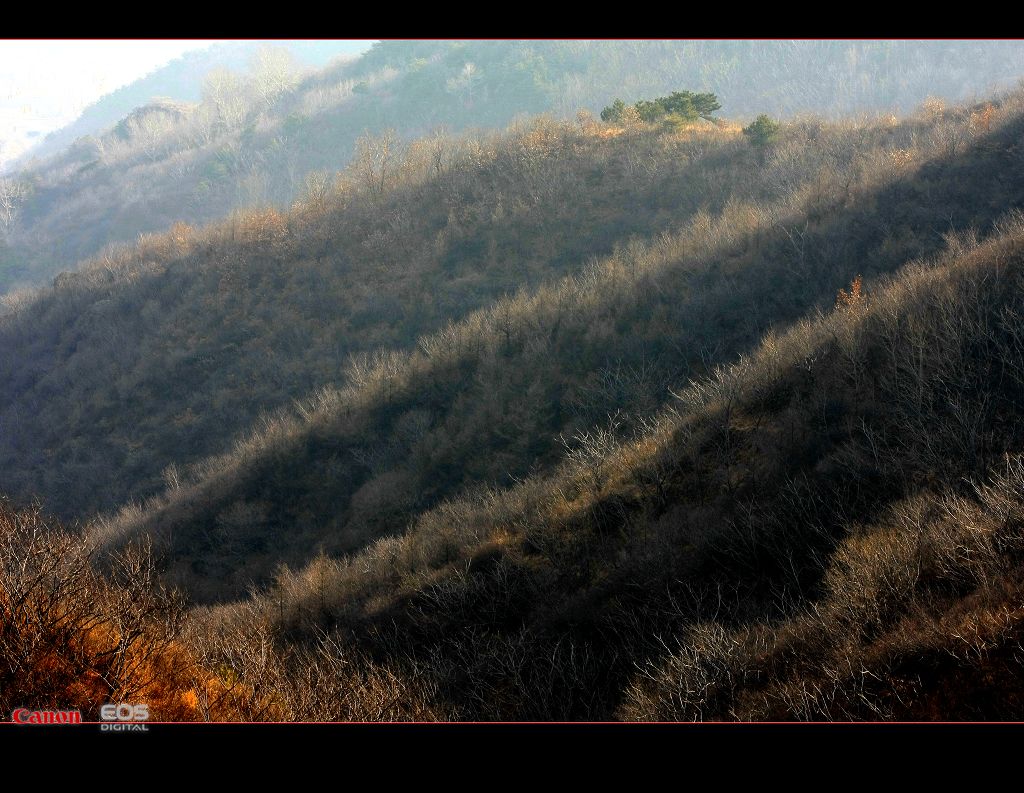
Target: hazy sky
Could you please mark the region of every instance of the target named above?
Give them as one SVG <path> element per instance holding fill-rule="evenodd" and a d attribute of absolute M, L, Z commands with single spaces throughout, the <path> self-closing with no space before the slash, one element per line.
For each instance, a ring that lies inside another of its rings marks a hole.
<path fill-rule="evenodd" d="M 41 136 L 75 119 L 85 107 L 103 95 L 143 76 L 189 50 L 205 48 L 216 42 L 205 40 L 113 41 L 0 41 L 0 162 L 14 155 L 38 137 L 28 137 L 35 131 Z"/>

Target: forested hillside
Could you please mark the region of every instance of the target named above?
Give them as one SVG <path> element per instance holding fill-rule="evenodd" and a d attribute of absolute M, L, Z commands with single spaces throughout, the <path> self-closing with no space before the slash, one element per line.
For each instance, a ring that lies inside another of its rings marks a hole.
<path fill-rule="evenodd" d="M 289 126 L 248 168 L 270 185 L 287 150 L 295 152 L 290 188 L 220 201 L 217 221 L 183 220 L 101 253 L 37 290 L 7 296 L 0 318 L 0 710 L 21 705 L 75 707 L 94 717 L 100 703 L 148 701 L 158 718 L 269 720 L 923 720 L 1024 719 L 1024 89 L 945 103 L 934 94 L 969 95 L 980 76 L 1011 75 L 1017 45 L 648 43 L 391 43 L 293 84 L 272 81 L 274 59 L 224 91 L 193 107 L 165 102 L 135 111 L 98 143 L 130 162 L 108 186 L 112 196 L 144 173 L 169 208 L 186 205 L 157 178 L 164 157 L 187 159 L 237 135 L 246 157 L 264 144 L 245 125 Z M 672 70 L 718 54 L 720 67 L 681 84 Z M 792 113 L 818 104 L 824 114 L 902 105 L 911 109 L 842 117 Z M 162 130 L 147 161 L 137 137 L 152 125 Z M 205 150 L 186 137 L 214 118 Z M 749 83 L 760 55 L 761 105 Z M 337 143 L 339 165 L 318 158 Z"/>
<path fill-rule="evenodd" d="M 406 353 L 391 351 L 350 363 L 344 389 L 323 389 L 296 410 L 265 421 L 263 429 L 191 470 L 178 469 L 164 498 L 103 523 L 108 540 L 144 533 L 169 538 L 179 578 L 198 596 L 230 596 L 267 577 L 279 561 L 300 562 L 321 550 L 334 554 L 356 550 L 377 537 L 400 531 L 415 514 L 474 485 L 500 485 L 549 469 L 568 450 L 635 430 L 669 396 L 669 389 L 732 359 L 773 327 L 832 303 L 837 290 L 861 275 L 869 279 L 941 249 L 947 237 L 974 230 L 983 233 L 1007 210 L 1024 205 L 1020 159 L 1014 147 L 1022 126 L 1015 101 L 1000 108 L 961 109 L 936 117 L 875 126 L 789 126 L 764 161 L 743 138 L 727 131 L 712 133 L 720 142 L 690 172 L 722 159 L 738 167 L 730 200 L 716 209 L 701 209 L 649 243 L 634 242 L 565 279 L 504 299 L 424 339 Z M 706 138 L 707 133 L 664 133 L 643 129 L 608 138 L 604 146 L 629 147 Z M 778 177 L 783 162 L 790 180 L 783 188 L 768 175 Z M 931 142 L 928 148 L 903 148 L 910 139 Z M 740 186 L 758 186 L 747 199 Z"/>
<path fill-rule="evenodd" d="M 502 128 L 518 115 L 546 112 L 569 119 L 582 109 L 596 113 L 615 96 L 629 102 L 683 88 L 716 92 L 728 117 L 742 120 L 762 112 L 778 117 L 810 112 L 832 118 L 858 113 L 910 111 L 930 96 L 954 100 L 972 99 L 1013 83 L 1024 67 L 1024 47 L 1014 42 L 510 42 L 393 42 L 381 42 L 355 61 L 331 67 L 303 79 L 278 56 L 254 61 L 245 69 L 212 71 L 196 102 L 192 95 L 125 113 L 124 122 L 72 142 L 62 150 L 7 177 L 3 191 L 18 195 L 16 211 L 0 230 L 0 291 L 46 282 L 112 242 L 134 241 L 140 232 L 164 231 L 177 221 L 195 224 L 223 217 L 233 209 L 257 205 L 284 208 L 306 188 L 309 173 L 317 182 L 346 166 L 364 133 L 379 136 L 390 130 L 406 142 L 444 126 L 451 132 L 483 127 Z M 126 96 L 141 96 L 137 86 L 125 89 Z"/>
<path fill-rule="evenodd" d="M 1020 415 L 1024 347 L 1020 335 L 1024 223 L 1016 212 L 996 224 L 987 241 L 953 240 L 943 257 L 910 265 L 869 289 L 843 290 L 835 308 L 768 335 L 747 357 L 679 390 L 660 414 L 629 439 L 595 436 L 552 473 L 531 477 L 515 487 L 463 495 L 419 516 L 407 531 L 341 560 L 320 558 L 301 571 L 284 571 L 270 591 L 246 603 L 196 613 L 215 631 L 213 658 L 260 635 L 282 635 L 281 648 L 319 646 L 326 655 L 367 654 L 430 697 L 450 719 L 1020 719 L 1024 702 L 1021 684 L 1022 478 Z M 262 680 L 276 665 L 245 653 L 234 656 L 247 680 Z M 417 703 L 411 695 L 395 708 L 395 717 Z"/>
<path fill-rule="evenodd" d="M 619 251 L 613 261 L 647 256 L 630 238 L 666 232 L 707 238 L 752 232 L 754 241 L 722 255 L 765 262 L 740 276 L 715 260 L 696 270 L 692 292 L 665 297 L 675 311 L 698 312 L 692 318 L 667 320 L 650 347 L 634 339 L 628 355 L 611 347 L 598 362 L 570 354 L 567 366 L 596 367 L 582 393 L 544 382 L 532 396 L 539 403 L 559 406 L 538 439 L 528 436 L 509 461 L 493 456 L 481 472 L 487 479 L 523 473 L 559 433 L 602 418 L 620 378 L 661 382 L 728 358 L 771 323 L 813 307 L 864 268 L 863 257 L 877 250 L 879 271 L 941 244 L 941 233 L 982 222 L 1016 201 L 1012 153 L 980 145 L 996 115 L 1004 126 L 1011 111 L 932 110 L 928 115 L 861 126 L 815 122 L 788 127 L 765 155 L 733 127 L 703 124 L 687 131 L 536 122 L 503 135 L 452 139 L 436 136 L 413 144 L 404 154 L 378 138 L 345 174 L 340 189 L 320 191 L 290 212 L 253 211 L 202 231 L 181 226 L 93 264 L 38 293 L 2 320 L 2 488 L 24 499 L 41 496 L 48 507 L 70 518 L 157 492 L 167 476 L 202 457 L 227 451 L 233 438 L 247 432 L 262 410 L 281 407 L 321 386 L 342 386 L 371 372 L 375 350 L 416 348 L 417 339 L 508 294 L 587 268 L 590 258 Z M 967 201 L 978 183 L 962 179 L 961 167 L 990 174 L 989 194 L 1002 196 L 990 210 Z M 672 235 L 652 247 L 670 263 L 683 258 Z M 912 220 L 901 222 L 887 201 L 910 207 L 901 190 L 916 196 Z M 516 303 L 507 299 L 497 307 L 512 324 Z"/>
<path fill-rule="evenodd" d="M 251 511 L 207 524 L 220 543 L 182 545 L 156 523 L 96 523 L 83 538 L 49 525 L 38 513 L 1 506 L 0 535 L 3 544 L 0 702 L 72 703 L 89 713 L 112 695 L 145 696 L 163 718 L 320 719 L 1020 719 L 1022 712 L 1022 415 L 1024 400 L 1024 221 L 1006 181 L 985 180 L 989 201 L 951 189 L 991 158 L 1012 172 L 1022 122 L 1019 100 L 1004 104 L 968 145 L 834 193 L 803 192 L 789 210 L 802 219 L 791 257 L 758 282 L 758 299 L 784 315 L 786 300 L 771 301 L 773 284 L 788 291 L 827 261 L 840 260 L 854 228 L 870 239 L 882 217 L 923 231 L 930 215 L 921 198 L 942 193 L 942 212 L 965 220 L 934 235 L 899 234 L 905 248 L 886 268 L 883 243 L 831 272 L 848 285 L 765 332 L 730 363 L 677 380 L 670 392 L 633 383 L 663 405 L 619 432 L 603 421 L 574 436 L 562 458 L 508 486 L 476 487 L 415 508 L 406 528 L 344 555 L 323 554 L 304 567 L 280 570 L 269 587 L 235 603 L 189 610 L 163 587 L 144 547 L 112 547 L 148 534 L 169 556 L 173 579 L 211 591 L 201 568 L 181 568 L 184 553 L 205 557 L 224 544 L 243 548 L 261 519 Z M 720 226 L 696 216 L 677 234 L 604 260 L 588 273 L 513 300 L 510 325 L 497 306 L 429 339 L 412 353 L 239 450 L 228 468 L 209 468 L 197 488 L 176 488 L 163 508 L 164 528 L 190 532 L 190 522 L 243 496 L 288 504 L 290 481 L 346 481 L 324 452 L 332 443 L 342 467 L 349 431 L 376 401 L 379 428 L 428 380 L 439 384 L 434 399 L 457 405 L 457 387 L 430 375 L 458 369 L 493 393 L 497 368 L 521 373 L 551 357 L 567 363 L 559 338 L 574 338 L 576 357 L 613 349 L 620 334 L 650 345 L 654 323 L 677 319 L 659 296 L 685 297 L 711 268 L 750 278 L 767 262 L 772 232 L 725 212 Z M 276 465 L 305 479 L 267 477 Z M 555 367 L 541 368 L 534 381 L 548 381 Z M 727 320 L 723 305 L 712 302 L 711 315 Z M 323 539 L 339 529 L 325 521 Z"/>
<path fill-rule="evenodd" d="M 349 370 L 363 370 L 386 350 L 416 347 L 417 338 L 519 289 L 583 269 L 591 257 L 606 254 L 633 235 L 655 235 L 699 210 L 721 211 L 730 185 L 753 198 L 762 187 L 755 181 L 743 188 L 745 143 L 736 130 L 712 128 L 674 137 L 648 133 L 604 137 L 606 129 L 539 121 L 501 135 L 454 139 L 436 135 L 400 151 L 391 141 L 372 141 L 336 190 L 326 187 L 290 212 L 248 211 L 202 231 L 180 225 L 125 252 L 102 258 L 32 296 L 1 321 L 3 488 L 25 498 L 42 495 L 48 508 L 69 516 L 110 507 L 163 486 L 163 469 L 228 449 L 230 439 L 248 430 L 264 409 L 282 406 L 320 386 L 344 384 Z"/>

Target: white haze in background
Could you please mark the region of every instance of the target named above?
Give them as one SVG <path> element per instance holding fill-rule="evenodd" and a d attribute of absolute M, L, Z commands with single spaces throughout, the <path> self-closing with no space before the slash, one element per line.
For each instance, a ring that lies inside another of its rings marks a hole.
<path fill-rule="evenodd" d="M 0 40 L 0 165 L 17 156 L 51 132 L 75 120 L 87 106 L 106 94 L 140 78 L 187 52 L 206 48 L 217 42 L 209 40 L 92 41 L 8 41 Z"/>

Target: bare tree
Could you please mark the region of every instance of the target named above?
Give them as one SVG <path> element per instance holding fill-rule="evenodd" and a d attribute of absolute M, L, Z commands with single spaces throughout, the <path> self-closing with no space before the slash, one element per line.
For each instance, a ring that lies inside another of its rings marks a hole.
<path fill-rule="evenodd" d="M 0 178 L 0 226 L 5 234 L 9 233 L 18 218 L 23 202 L 28 193 L 28 186 L 20 180 L 9 178 Z"/>
<path fill-rule="evenodd" d="M 141 151 L 149 161 L 155 161 L 159 159 L 166 153 L 171 136 L 174 132 L 175 124 L 173 119 L 161 113 L 152 113 L 144 116 L 130 119 L 126 126 L 132 146 Z"/>
<path fill-rule="evenodd" d="M 264 105 L 269 106 L 282 94 L 294 86 L 298 80 L 300 69 L 292 54 L 287 48 L 281 47 L 264 46 L 257 51 L 253 59 L 252 69 L 254 90 Z"/>
<path fill-rule="evenodd" d="M 440 176 L 452 159 L 454 152 L 454 145 L 450 135 L 444 128 L 438 128 L 427 138 L 430 154 L 430 160 L 434 177 Z"/>
<path fill-rule="evenodd" d="M 384 193 L 396 163 L 398 138 L 394 130 L 389 129 L 377 136 L 365 134 L 356 141 L 355 152 L 352 163 L 353 172 L 358 182 L 372 194 L 379 196 Z"/>
<path fill-rule="evenodd" d="M 303 189 L 303 196 L 309 205 L 318 208 L 323 207 L 331 190 L 332 179 L 330 174 L 325 171 L 312 171 L 305 175 Z"/>
<path fill-rule="evenodd" d="M 457 76 L 449 79 L 446 83 L 446 87 L 448 91 L 464 97 L 467 101 L 472 102 L 475 90 L 481 79 L 476 66 L 470 62 L 466 62 Z"/>
<path fill-rule="evenodd" d="M 245 116 L 248 104 L 247 99 L 249 88 L 244 78 L 227 68 L 218 68 L 209 72 L 204 80 L 202 93 L 203 103 L 211 109 L 213 124 L 231 128 L 240 123 Z"/>

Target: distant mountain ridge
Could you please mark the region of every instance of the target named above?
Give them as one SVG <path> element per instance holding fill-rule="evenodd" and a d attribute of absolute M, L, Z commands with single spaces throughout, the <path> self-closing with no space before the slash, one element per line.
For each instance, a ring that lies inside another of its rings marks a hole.
<path fill-rule="evenodd" d="M 25 165 L 34 158 L 49 156 L 72 144 L 76 139 L 88 135 L 95 135 L 116 124 L 135 109 L 158 97 L 190 102 L 200 100 L 203 77 L 212 69 L 218 67 L 242 70 L 259 47 L 268 42 L 253 41 L 214 44 L 206 48 L 188 52 L 144 76 L 105 95 L 87 107 L 75 121 L 47 135 L 37 144 L 18 158 L 14 165 Z M 283 42 L 302 65 L 311 68 L 321 68 L 337 57 L 358 55 L 372 45 L 369 41 L 340 40 L 333 41 Z"/>
<path fill-rule="evenodd" d="M 197 114 L 183 114 L 179 123 L 150 124 L 126 141 L 90 134 L 14 175 L 27 186 L 18 219 L 0 238 L 0 293 L 41 285 L 113 243 L 132 243 L 142 233 L 164 231 L 177 221 L 196 224 L 222 219 L 236 209 L 254 206 L 287 207 L 309 188 L 308 178 L 327 183 L 361 151 L 366 156 L 373 139 L 392 132 L 394 142 L 409 141 L 437 130 L 501 129 L 520 116 L 547 113 L 570 120 L 580 111 L 594 115 L 617 98 L 629 103 L 682 90 L 716 93 L 725 116 L 742 122 L 762 113 L 782 118 L 810 114 L 830 118 L 906 112 L 924 103 L 971 100 L 1005 88 L 1024 75 L 1024 44 L 1017 42 L 812 41 L 808 42 L 714 41 L 380 41 L 359 57 L 314 71 L 271 97 L 238 96 L 247 74 L 229 73 L 208 93 Z M 125 90 L 122 118 L 157 94 L 180 101 L 189 99 L 144 83 Z M 202 64 L 184 61 L 194 85 Z M 247 62 L 243 50 L 229 50 L 233 57 Z"/>

